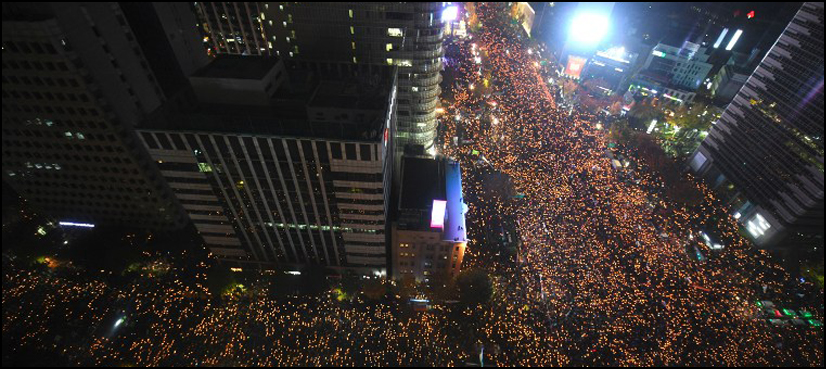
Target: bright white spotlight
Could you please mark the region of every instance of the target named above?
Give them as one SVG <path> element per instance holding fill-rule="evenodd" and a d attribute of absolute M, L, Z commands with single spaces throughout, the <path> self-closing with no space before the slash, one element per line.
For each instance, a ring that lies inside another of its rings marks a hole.
<path fill-rule="evenodd" d="M 585 44 L 595 44 L 602 40 L 606 35 L 610 24 L 607 16 L 590 13 L 577 14 L 573 21 L 570 30 L 570 36 L 574 41 Z"/>
<path fill-rule="evenodd" d="M 458 18 L 458 7 L 456 6 L 450 6 L 445 8 L 444 7 L 441 18 L 442 22 L 449 22 L 454 20 Z"/>

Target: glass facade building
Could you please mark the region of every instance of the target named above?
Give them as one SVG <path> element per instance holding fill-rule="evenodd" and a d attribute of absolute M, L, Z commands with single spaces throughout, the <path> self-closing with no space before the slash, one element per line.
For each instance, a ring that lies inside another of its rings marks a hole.
<path fill-rule="evenodd" d="M 690 161 L 691 168 L 706 178 L 708 183 L 732 199 L 734 215 L 754 239 L 758 246 L 769 248 L 791 247 L 797 244 L 822 243 L 823 225 L 824 174 L 823 137 L 824 132 L 823 103 L 824 56 L 823 51 L 823 3 L 805 3 L 740 90 Z"/>

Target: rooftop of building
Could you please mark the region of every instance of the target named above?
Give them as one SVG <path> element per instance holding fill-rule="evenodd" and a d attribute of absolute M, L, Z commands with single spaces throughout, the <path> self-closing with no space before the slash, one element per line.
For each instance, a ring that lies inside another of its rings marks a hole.
<path fill-rule="evenodd" d="M 433 200 L 446 200 L 445 168 L 443 159 L 437 159 L 413 157 L 403 157 L 401 167 L 401 180 L 399 206 L 399 214 L 398 225 L 401 230 L 437 230 L 430 227 L 431 213 L 433 206 Z"/>
<path fill-rule="evenodd" d="M 434 159 L 411 157 L 404 157 L 402 163 L 402 176 L 400 208 L 405 209 L 414 209 L 425 210 L 432 208 L 432 200 L 436 199 L 445 200 L 444 164 L 442 160 Z"/>
<path fill-rule="evenodd" d="M 395 71 L 392 66 L 376 67 L 367 70 L 333 73 L 317 68 L 292 66 L 287 68 L 287 80 L 273 93 L 269 105 L 251 105 L 204 103 L 198 101 L 190 88 L 154 114 L 141 128 L 164 130 L 231 133 L 293 137 L 370 141 L 381 140 L 394 82 Z M 231 67 L 244 67 L 248 58 L 254 70 L 239 73 L 252 78 L 262 77 L 278 62 L 278 58 L 243 56 L 220 57 L 196 73 L 207 78 L 229 78 L 237 73 L 225 69 Z M 332 109 L 326 113 L 325 108 Z"/>
<path fill-rule="evenodd" d="M 277 65 L 280 60 L 278 57 L 264 57 L 233 55 L 224 55 L 215 59 L 207 65 L 193 73 L 192 77 L 207 78 L 236 79 L 262 79 Z"/>

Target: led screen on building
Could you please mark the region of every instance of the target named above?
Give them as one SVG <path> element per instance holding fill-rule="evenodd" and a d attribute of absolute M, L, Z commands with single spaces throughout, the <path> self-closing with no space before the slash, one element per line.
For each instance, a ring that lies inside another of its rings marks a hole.
<path fill-rule="evenodd" d="M 576 78 L 579 78 L 586 63 L 588 59 L 572 55 L 567 58 L 568 60 L 567 65 L 564 73 L 569 76 Z"/>

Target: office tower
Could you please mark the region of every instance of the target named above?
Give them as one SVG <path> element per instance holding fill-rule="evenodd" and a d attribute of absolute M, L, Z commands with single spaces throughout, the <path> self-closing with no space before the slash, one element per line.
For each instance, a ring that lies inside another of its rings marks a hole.
<path fill-rule="evenodd" d="M 451 278 L 456 276 L 460 270 L 466 246 L 465 212 L 466 208 L 462 194 L 461 170 L 459 163 L 443 157 L 434 158 L 406 157 L 402 161 L 402 182 L 400 199 L 398 205 L 398 217 L 391 226 L 392 272 L 393 279 L 413 278 L 419 281 L 429 282 L 431 278 Z"/>
<path fill-rule="evenodd" d="M 201 32 L 193 3 L 185 2 L 122 2 L 120 6 L 142 50 L 148 63 L 165 95 L 170 98 L 179 91 L 188 87 L 187 77 L 207 64 L 211 60 L 204 49 Z"/>
<path fill-rule="evenodd" d="M 135 135 L 134 128 L 150 112 L 162 104 L 164 94 L 123 12 L 117 3 L 3 3 L 3 124 L 3 175 L 16 191 L 46 214 L 64 222 L 127 225 L 151 228 L 179 227 L 185 222 L 186 217 Z"/>
<path fill-rule="evenodd" d="M 384 275 L 387 263 L 385 223 L 386 186 L 387 128 L 392 125 L 395 91 L 395 66 L 369 67 L 350 63 L 309 68 L 286 68 L 282 59 L 275 57 L 224 55 L 189 77 L 198 103 L 190 108 L 171 106 L 146 128 L 140 130 L 142 140 L 213 254 L 232 267 L 294 270 L 308 264 L 354 270 L 363 274 Z"/>
<path fill-rule="evenodd" d="M 407 145 L 422 146 L 426 152 L 433 153 L 437 127 L 436 112 L 440 88 L 443 51 L 442 44 L 443 38 L 442 3 L 433 2 L 417 3 L 403 3 L 310 2 L 306 3 L 272 3 L 265 7 L 264 30 L 275 52 L 288 62 L 304 62 L 309 61 L 398 66 L 398 125 L 396 147 L 401 151 Z"/>
<path fill-rule="evenodd" d="M 690 161 L 691 168 L 705 177 L 711 185 L 732 199 L 734 214 L 759 246 L 767 248 L 793 247 L 799 244 L 822 243 L 824 179 L 823 170 L 823 3 L 805 3 L 792 20 L 738 93 Z"/>
<path fill-rule="evenodd" d="M 267 43 L 262 24 L 265 20 L 263 10 L 267 3 L 259 2 L 197 2 L 196 9 L 204 36 L 204 42 L 209 54 L 213 56 L 217 54 L 257 55 L 270 55 L 270 48 Z"/>

